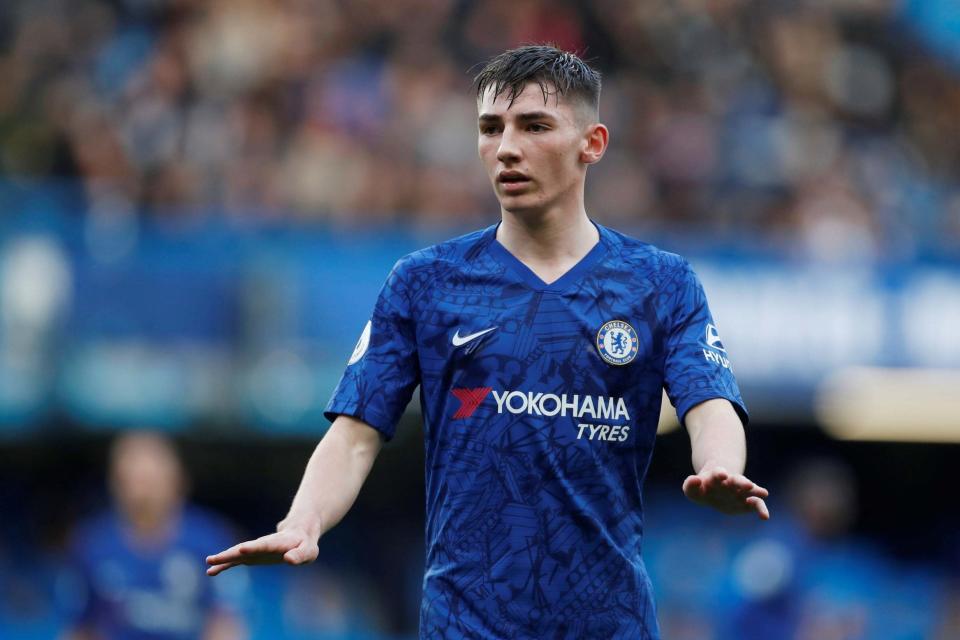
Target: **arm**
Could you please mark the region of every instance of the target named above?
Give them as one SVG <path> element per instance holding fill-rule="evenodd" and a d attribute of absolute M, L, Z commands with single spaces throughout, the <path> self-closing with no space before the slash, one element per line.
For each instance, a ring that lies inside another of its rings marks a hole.
<path fill-rule="evenodd" d="M 687 477 L 683 485 L 684 494 L 695 503 L 713 507 L 722 512 L 732 514 L 757 512 L 761 519 L 769 519 L 769 512 L 764 501 L 768 494 L 767 490 L 751 481 L 743 475 L 746 458 L 745 436 L 742 424 L 729 401 L 722 399 L 712 399 L 696 405 L 687 412 L 685 422 L 691 441 L 693 466 L 697 473 Z"/>
<path fill-rule="evenodd" d="M 277 526 L 277 532 L 236 545 L 220 553 L 207 558 L 208 567 L 207 574 L 213 576 L 238 564 L 264 564 L 285 562 L 294 565 L 312 562 L 318 555 L 318 539 L 340 521 L 353 504 L 381 447 L 381 437 L 378 431 L 358 419 L 342 415 L 336 419 L 311 456 L 288 514 Z"/>

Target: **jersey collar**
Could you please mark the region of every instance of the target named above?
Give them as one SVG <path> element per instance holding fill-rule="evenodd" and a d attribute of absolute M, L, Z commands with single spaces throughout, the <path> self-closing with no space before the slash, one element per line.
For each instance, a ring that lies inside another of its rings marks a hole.
<path fill-rule="evenodd" d="M 562 292 L 578 282 L 608 251 L 609 240 L 605 227 L 590 220 L 598 230 L 599 240 L 583 258 L 552 283 L 546 283 L 525 264 L 506 249 L 496 238 L 496 233 L 500 223 L 488 227 L 484 233 L 488 249 L 493 258 L 506 267 L 526 285 L 534 290 L 555 293 Z"/>

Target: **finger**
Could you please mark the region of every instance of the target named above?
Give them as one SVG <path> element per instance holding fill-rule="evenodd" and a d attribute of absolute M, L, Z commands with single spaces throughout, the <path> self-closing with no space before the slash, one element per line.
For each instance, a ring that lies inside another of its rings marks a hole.
<path fill-rule="evenodd" d="M 750 497 L 750 496 L 762 498 L 767 498 L 769 494 L 768 490 L 751 482 L 749 484 L 736 487 L 738 494 L 744 497 Z"/>
<path fill-rule="evenodd" d="M 765 498 L 768 497 L 769 493 L 766 489 L 755 483 L 748 478 L 742 475 L 736 476 L 736 486 L 739 491 L 748 492 L 753 495 Z"/>
<path fill-rule="evenodd" d="M 235 562 L 229 562 L 209 567 L 206 572 L 208 576 L 212 577 L 217 575 L 241 563 Z"/>
<path fill-rule="evenodd" d="M 299 547 L 289 551 L 284 554 L 283 558 L 284 562 L 294 565 L 298 565 L 304 562 L 303 561 L 302 554 Z"/>
<path fill-rule="evenodd" d="M 705 491 L 703 480 L 700 476 L 692 475 L 686 478 L 683 484 L 683 490 L 684 494 L 691 498 L 699 497 L 703 495 Z"/>
<path fill-rule="evenodd" d="M 743 475 L 736 474 L 728 477 L 724 482 L 724 486 L 731 488 L 739 492 L 744 492 L 752 490 L 756 485 Z"/>
<path fill-rule="evenodd" d="M 711 470 L 711 479 L 721 482 L 725 481 L 730 475 L 725 467 L 716 467 Z"/>
<path fill-rule="evenodd" d="M 239 544 L 213 555 L 207 556 L 206 562 L 211 565 L 238 560 L 241 556 L 239 550 L 240 544 Z"/>
<path fill-rule="evenodd" d="M 308 541 L 304 541 L 295 548 L 288 551 L 283 555 L 283 560 L 289 564 L 298 565 L 307 563 L 313 560 L 310 553 L 309 545 Z"/>
<path fill-rule="evenodd" d="M 770 516 L 769 511 L 763 499 L 755 496 L 751 496 L 745 501 L 749 504 L 756 510 L 760 518 L 764 520 L 769 520 Z"/>
<path fill-rule="evenodd" d="M 710 470 L 705 474 L 701 471 L 700 477 L 702 478 L 705 489 L 709 491 L 720 487 L 724 487 L 730 476 L 723 467 Z"/>
<path fill-rule="evenodd" d="M 207 563 L 212 565 L 228 562 L 243 562 L 250 556 L 261 554 L 283 554 L 298 543 L 294 537 L 284 534 L 276 533 L 260 537 L 255 540 L 243 542 L 217 554 L 207 557 Z"/>
<path fill-rule="evenodd" d="M 255 540 L 242 543 L 238 546 L 238 553 L 242 556 L 261 554 L 282 554 L 295 547 L 300 542 L 296 537 L 285 533 L 274 533 L 259 538 Z"/>

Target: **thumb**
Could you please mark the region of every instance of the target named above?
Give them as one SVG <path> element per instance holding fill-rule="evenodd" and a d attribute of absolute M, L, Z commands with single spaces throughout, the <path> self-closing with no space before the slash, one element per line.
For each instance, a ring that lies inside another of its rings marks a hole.
<path fill-rule="evenodd" d="M 298 546 L 286 552 L 283 557 L 284 561 L 290 564 L 297 565 L 303 563 L 305 555 L 303 549 L 304 544 L 302 541 Z"/>
<path fill-rule="evenodd" d="M 305 564 L 311 562 L 316 558 L 316 554 L 312 552 L 311 543 L 307 540 L 301 540 L 299 544 L 294 548 L 286 552 L 283 557 L 284 561 L 290 564 L 296 565 Z"/>
<path fill-rule="evenodd" d="M 699 496 L 703 491 L 703 483 L 701 478 L 697 475 L 690 475 L 685 480 L 682 487 L 684 493 L 690 496 Z"/>

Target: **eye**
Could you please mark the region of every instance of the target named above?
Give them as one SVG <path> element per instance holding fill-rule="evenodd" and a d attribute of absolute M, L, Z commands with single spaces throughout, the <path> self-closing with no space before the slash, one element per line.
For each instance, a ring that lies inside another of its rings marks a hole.
<path fill-rule="evenodd" d="M 538 133 L 547 131 L 548 129 L 546 126 L 540 123 L 532 123 L 528 126 L 528 130 L 534 133 Z"/>
<path fill-rule="evenodd" d="M 499 131 L 498 127 L 491 125 L 485 125 L 480 127 L 480 131 L 481 135 L 494 135 Z"/>

